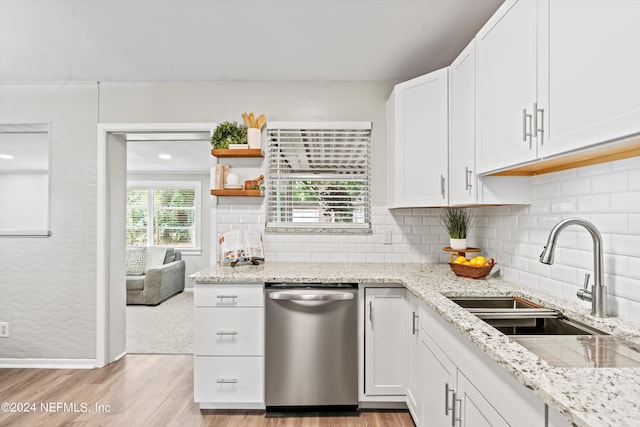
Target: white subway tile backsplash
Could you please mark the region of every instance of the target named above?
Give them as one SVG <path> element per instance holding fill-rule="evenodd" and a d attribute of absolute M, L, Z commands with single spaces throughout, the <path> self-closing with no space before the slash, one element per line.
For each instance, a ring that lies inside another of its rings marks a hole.
<path fill-rule="evenodd" d="M 613 313 L 640 321 L 640 211 L 640 157 L 619 161 L 531 177 L 534 197 L 530 205 L 473 207 L 476 221 L 469 240 L 470 245 L 482 248 L 484 256 L 496 258 L 503 277 L 522 285 L 546 291 L 573 302 L 578 302 L 575 293 L 582 283 L 584 273 L 593 271 L 592 241 L 587 232 L 579 227 L 572 227 L 561 232 L 553 266 L 542 265 L 538 259 L 551 229 L 562 218 L 573 216 L 589 219 L 601 230 L 603 240 L 606 281 L 610 278 L 618 295 L 612 296 Z M 268 261 L 278 261 L 426 263 L 447 262 L 450 255 L 441 250 L 450 243 L 438 220 L 441 210 L 437 208 L 422 208 L 389 210 L 385 207 L 372 207 L 372 234 L 265 234 L 265 253 Z M 264 203 L 259 205 L 218 205 L 216 215 L 217 233 L 237 229 L 264 230 Z M 382 244 L 386 231 L 392 232 L 392 245 Z"/>
<path fill-rule="evenodd" d="M 620 172 L 616 173 L 609 173 L 591 177 L 591 193 L 601 193 L 622 192 L 627 191 L 628 185 L 627 172 Z"/>
<path fill-rule="evenodd" d="M 611 194 L 611 210 L 618 212 L 622 211 L 635 213 L 640 212 L 640 192 L 627 192 L 625 193 Z"/>
<path fill-rule="evenodd" d="M 556 214 L 567 213 L 571 213 L 576 211 L 576 198 L 570 197 L 563 198 L 559 198 L 550 200 L 550 211 Z"/>

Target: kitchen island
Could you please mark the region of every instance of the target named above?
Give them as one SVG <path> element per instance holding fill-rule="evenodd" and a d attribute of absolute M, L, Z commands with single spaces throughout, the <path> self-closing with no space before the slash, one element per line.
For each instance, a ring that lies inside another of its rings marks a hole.
<path fill-rule="evenodd" d="M 402 285 L 520 383 L 532 391 L 547 405 L 563 416 L 565 420 L 577 426 L 630 425 L 640 418 L 640 368 L 562 368 L 553 366 L 513 340 L 451 301 L 448 297 L 473 296 L 517 296 L 558 311 L 571 318 L 625 340 L 634 346 L 640 346 L 640 330 L 637 324 L 614 318 L 598 318 L 591 316 L 588 308 L 531 289 L 520 287 L 504 279 L 489 276 L 479 280 L 456 277 L 446 264 L 364 264 L 330 263 L 266 263 L 258 266 L 212 267 L 190 276 L 191 281 L 201 284 L 261 284 L 267 282 L 353 282 L 364 284 L 395 284 Z"/>

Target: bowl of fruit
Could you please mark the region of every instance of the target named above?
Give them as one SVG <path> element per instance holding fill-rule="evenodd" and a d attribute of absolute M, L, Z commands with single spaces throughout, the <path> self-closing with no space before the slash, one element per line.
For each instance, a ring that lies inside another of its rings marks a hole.
<path fill-rule="evenodd" d="M 494 265 L 496 264 L 493 258 L 486 259 L 482 256 L 477 256 L 468 260 L 463 256 L 459 256 L 455 254 L 451 254 L 449 261 L 450 268 L 458 276 L 478 279 L 487 276 L 491 271 Z"/>

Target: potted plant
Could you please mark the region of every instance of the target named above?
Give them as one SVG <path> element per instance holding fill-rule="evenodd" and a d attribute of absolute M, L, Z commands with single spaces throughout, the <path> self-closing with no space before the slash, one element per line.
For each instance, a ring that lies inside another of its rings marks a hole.
<path fill-rule="evenodd" d="M 470 229 L 473 225 L 473 215 L 471 210 L 462 208 L 453 208 L 449 207 L 442 210 L 439 218 L 439 222 L 447 232 L 450 238 L 450 248 L 457 250 L 463 250 L 467 248 L 467 237 Z"/>
<path fill-rule="evenodd" d="M 211 142 L 214 149 L 225 149 L 229 148 L 229 145 L 242 144 L 247 144 L 247 129 L 239 126 L 236 122 L 231 122 L 225 121 L 218 125 L 211 137 Z"/>

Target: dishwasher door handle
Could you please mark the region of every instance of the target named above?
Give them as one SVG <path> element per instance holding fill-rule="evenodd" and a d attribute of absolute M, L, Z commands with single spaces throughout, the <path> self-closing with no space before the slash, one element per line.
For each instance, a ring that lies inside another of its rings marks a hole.
<path fill-rule="evenodd" d="M 354 297 L 353 293 L 347 292 L 318 293 L 307 292 L 303 293 L 291 292 L 272 292 L 269 296 L 270 299 L 275 300 L 300 301 L 331 301 L 352 300 Z"/>

